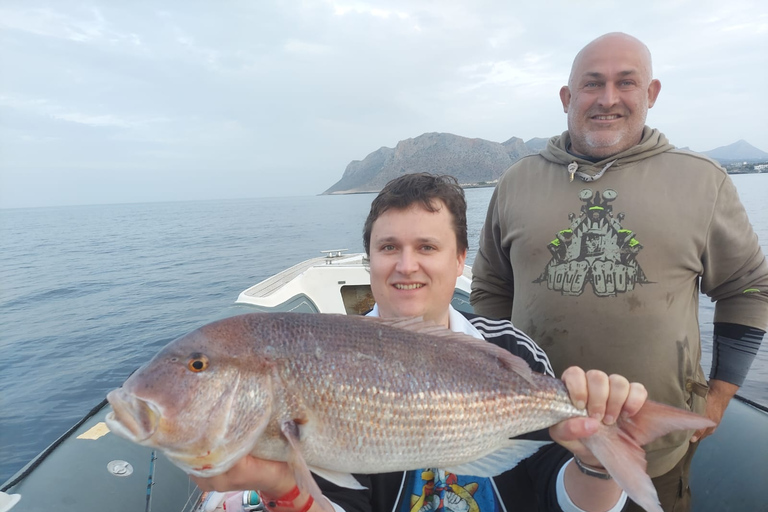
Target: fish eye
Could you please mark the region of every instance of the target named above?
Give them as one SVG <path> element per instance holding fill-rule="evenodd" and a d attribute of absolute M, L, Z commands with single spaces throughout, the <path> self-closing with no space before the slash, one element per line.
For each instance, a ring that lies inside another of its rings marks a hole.
<path fill-rule="evenodd" d="M 209 365 L 209 359 L 204 354 L 196 353 L 192 355 L 187 366 L 189 370 L 196 373 L 201 372 L 207 369 Z"/>

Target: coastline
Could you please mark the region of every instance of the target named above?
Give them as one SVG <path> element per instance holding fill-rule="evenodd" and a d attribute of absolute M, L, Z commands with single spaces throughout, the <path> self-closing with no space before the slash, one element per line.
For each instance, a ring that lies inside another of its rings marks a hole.
<path fill-rule="evenodd" d="M 329 195 L 329 196 L 338 195 L 367 194 L 377 194 L 380 190 L 356 190 L 336 191 L 328 193 L 322 192 L 324 193 L 317 194 L 318 196 Z M 495 187 L 498 182 L 498 180 L 487 182 L 465 183 L 460 183 L 460 186 L 464 189 L 486 188 Z M 729 169 L 725 167 L 728 174 L 731 175 L 759 174 L 768 174 L 768 170 L 755 170 L 753 169 L 749 170 Z"/>

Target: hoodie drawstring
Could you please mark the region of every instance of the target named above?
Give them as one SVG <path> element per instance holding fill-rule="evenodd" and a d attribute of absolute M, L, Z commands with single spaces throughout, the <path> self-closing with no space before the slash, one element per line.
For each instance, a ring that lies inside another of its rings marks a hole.
<path fill-rule="evenodd" d="M 572 162 L 568 165 L 567 169 L 569 173 L 569 178 L 572 183 L 575 174 L 583 181 L 588 182 L 595 181 L 601 177 L 609 167 L 611 167 L 614 163 L 618 161 L 618 159 L 607 163 L 599 172 L 594 175 L 590 175 L 586 173 L 577 170 L 579 166 L 577 162 Z"/>

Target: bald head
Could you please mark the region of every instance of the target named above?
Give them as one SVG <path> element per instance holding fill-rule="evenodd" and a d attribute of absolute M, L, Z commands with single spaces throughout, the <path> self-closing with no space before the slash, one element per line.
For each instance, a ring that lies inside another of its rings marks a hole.
<path fill-rule="evenodd" d="M 645 44 L 638 39 L 625 33 L 619 32 L 613 32 L 601 36 L 588 43 L 576 56 L 573 62 L 569 79 L 569 86 L 573 85 L 575 72 L 578 72 L 583 60 L 590 57 L 594 54 L 604 52 L 606 48 L 620 48 L 629 53 L 633 53 L 641 64 L 641 68 L 646 77 L 650 81 L 652 77 L 652 59 L 650 51 Z"/>
<path fill-rule="evenodd" d="M 608 33 L 594 40 L 584 47 L 575 57 L 567 86 L 561 88 L 560 95 L 564 110 L 568 115 L 568 126 L 572 151 L 577 154 L 600 159 L 614 156 L 638 144 L 641 140 L 648 109 L 653 106 L 662 86 L 659 81 L 652 78 L 651 54 L 646 45 L 634 37 L 623 33 Z"/>

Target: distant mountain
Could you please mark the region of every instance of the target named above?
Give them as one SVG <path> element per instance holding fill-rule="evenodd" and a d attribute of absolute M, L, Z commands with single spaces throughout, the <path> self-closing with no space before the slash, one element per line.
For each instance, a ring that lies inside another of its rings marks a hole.
<path fill-rule="evenodd" d="M 550 138 L 533 138 L 529 140 L 524 144 L 531 150 L 538 153 L 545 148 Z"/>
<path fill-rule="evenodd" d="M 416 172 L 425 172 L 454 175 L 462 184 L 477 184 L 485 182 L 495 182 L 508 167 L 524 156 L 536 153 L 546 145 L 546 139 L 532 139 L 535 149 L 531 149 L 521 138 L 513 137 L 503 143 L 499 143 L 477 138 L 467 138 L 448 133 L 426 133 L 417 137 L 400 141 L 394 149 L 383 147 L 368 155 L 365 159 L 352 161 L 347 167 L 341 179 L 322 194 L 336 194 L 370 192 L 377 192 L 389 181 L 400 175 Z"/>
<path fill-rule="evenodd" d="M 506 169 L 522 157 L 537 153 L 544 149 L 549 139 L 543 138 L 533 138 L 526 142 L 515 136 L 502 143 L 476 138 L 467 138 L 448 133 L 426 133 L 416 137 L 400 141 L 394 148 L 383 147 L 371 153 L 361 161 L 355 160 L 348 164 L 341 179 L 322 194 L 339 194 L 377 192 L 389 181 L 401 175 L 416 172 L 428 172 L 438 174 L 449 174 L 456 177 L 462 185 L 480 185 L 494 183 Z M 734 162 L 768 162 L 768 153 L 761 151 L 745 141 L 741 141 L 703 153 L 724 165 Z"/>
<path fill-rule="evenodd" d="M 702 152 L 707 156 L 722 163 L 741 161 L 750 162 L 764 162 L 768 161 L 768 153 L 753 146 L 744 140 L 740 140 L 735 143 L 708 151 Z"/>

